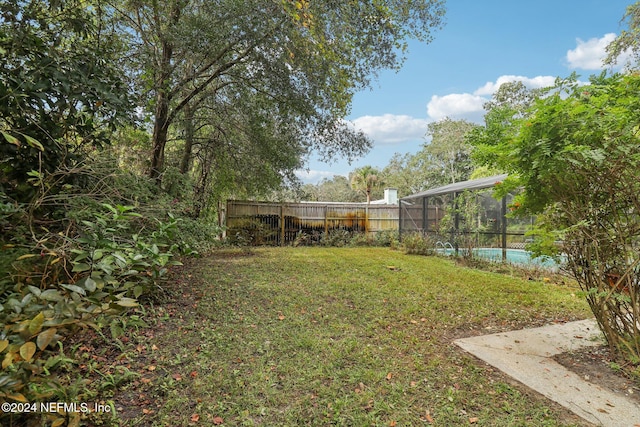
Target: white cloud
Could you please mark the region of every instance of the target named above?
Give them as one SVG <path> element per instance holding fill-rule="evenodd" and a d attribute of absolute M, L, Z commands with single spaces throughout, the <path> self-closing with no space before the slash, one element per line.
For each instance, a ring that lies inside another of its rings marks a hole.
<path fill-rule="evenodd" d="M 606 47 L 616 38 L 616 34 L 612 33 L 609 33 L 600 38 L 592 38 L 586 41 L 580 39 L 576 39 L 577 46 L 575 49 L 567 51 L 566 59 L 569 67 L 573 69 L 594 70 L 598 70 L 603 69 L 603 59 L 607 56 Z"/>
<path fill-rule="evenodd" d="M 434 120 L 441 120 L 447 117 L 454 119 L 465 119 L 476 122 L 481 121 L 484 112 L 483 104 L 488 100 L 478 95 L 466 93 L 460 94 L 451 94 L 443 96 L 433 95 L 427 106 L 427 112 L 429 117 Z"/>
<path fill-rule="evenodd" d="M 331 178 L 335 175 L 339 175 L 338 173 L 330 171 L 300 169 L 295 171 L 295 175 L 304 183 L 316 183 L 325 178 Z"/>
<path fill-rule="evenodd" d="M 423 138 L 427 130 L 429 121 L 425 119 L 420 119 L 405 115 L 385 114 L 381 116 L 364 116 L 356 118 L 353 122 L 354 127 L 363 132 L 376 144 L 396 144 Z"/>
<path fill-rule="evenodd" d="M 464 119 L 473 122 L 482 123 L 485 112 L 483 106 L 499 88 L 502 84 L 510 82 L 519 81 L 523 82 L 527 88 L 532 89 L 552 86 L 555 82 L 555 77 L 549 76 L 540 76 L 532 77 L 509 75 L 504 75 L 497 78 L 495 82 L 487 82 L 472 93 L 457 93 L 441 96 L 433 95 L 427 106 L 427 112 L 430 119 L 435 120 L 441 120 L 447 117 L 453 119 Z"/>
<path fill-rule="evenodd" d="M 499 88 L 502 84 L 512 82 L 521 81 L 528 89 L 534 89 L 553 86 L 556 78 L 551 76 L 537 76 L 532 78 L 523 76 L 507 75 L 499 76 L 495 82 L 488 82 L 474 92 L 474 95 L 493 95 Z"/>

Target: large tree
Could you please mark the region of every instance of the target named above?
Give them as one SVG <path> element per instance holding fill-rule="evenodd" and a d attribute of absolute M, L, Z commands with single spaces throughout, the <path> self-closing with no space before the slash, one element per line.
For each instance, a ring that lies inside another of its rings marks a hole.
<path fill-rule="evenodd" d="M 477 164 L 492 165 L 488 170 L 501 173 L 506 171 L 494 162 L 495 154 L 494 149 L 502 142 L 515 138 L 519 129 L 517 125 L 531 113 L 531 108 L 537 99 L 545 94 L 549 89 L 529 89 L 520 81 L 503 83 L 493 95 L 492 99 L 484 104 L 485 113 L 483 126 L 474 127 L 466 136 L 467 142 L 474 146 L 473 157 Z"/>
<path fill-rule="evenodd" d="M 356 202 L 361 201 L 361 195 L 351 187 L 350 183 L 347 177 L 340 175 L 334 175 L 331 179 L 327 178 L 322 179 L 315 187 L 315 193 L 317 201 L 346 202 Z"/>
<path fill-rule="evenodd" d="M 428 130 L 427 135 L 431 137 L 430 142 L 425 145 L 422 151 L 424 155 L 428 158 L 432 168 L 442 177 L 442 185 L 467 180 L 473 168 L 470 156 L 472 147 L 466 141 L 466 135 L 478 126 L 465 120 L 452 120 L 449 117 L 437 122 L 433 122 L 428 125 Z"/>
<path fill-rule="evenodd" d="M 410 194 L 432 188 L 468 179 L 473 168 L 470 157 L 471 147 L 466 141 L 466 135 L 479 126 L 464 120 L 454 120 L 447 118 L 440 121 L 429 124 L 427 135 L 430 139 L 418 152 L 401 155 L 397 153 L 391 158 L 389 164 L 384 168 L 383 173 L 387 185 L 398 189 L 400 196 Z"/>
<path fill-rule="evenodd" d="M 386 185 L 390 187 L 398 189 L 398 196 L 403 197 L 421 191 L 424 187 L 425 183 L 420 168 L 417 167 L 415 160 L 415 155 L 411 153 L 395 153 L 391 158 L 388 163 L 382 171 L 382 174 L 385 178 Z"/>
<path fill-rule="evenodd" d="M 609 65 L 617 64 L 621 57 L 624 58 L 626 53 L 631 53 L 630 63 L 624 64 L 630 68 L 636 68 L 640 62 L 640 2 L 635 2 L 627 7 L 624 15 L 622 21 L 626 23 L 627 29 L 621 31 L 614 41 L 607 46 L 607 56 L 604 62 Z"/>
<path fill-rule="evenodd" d="M 283 181 L 295 182 L 294 170 L 301 168 L 304 149 L 299 142 L 299 135 L 296 127 L 283 122 L 271 111 L 265 108 L 260 94 L 251 95 L 251 100 L 242 101 L 243 105 L 251 108 L 239 109 L 227 103 L 214 103 L 199 112 L 200 118 L 193 139 L 193 152 L 194 158 L 192 171 L 195 182 L 195 192 L 196 206 L 193 215 L 198 216 L 211 205 L 212 195 L 217 199 L 227 196 L 249 195 L 255 197 L 266 196 Z"/>
<path fill-rule="evenodd" d="M 441 26 L 444 11 L 443 0 L 408 2 L 313 2 L 304 0 L 236 1 L 172 0 L 165 2 L 147 0 L 125 1 L 113 5 L 134 45 L 131 56 L 138 60 L 153 118 L 153 153 L 150 171 L 152 177 L 159 178 L 162 171 L 168 135 L 177 118 L 191 106 L 191 113 L 203 105 L 199 99 L 204 96 L 241 109 L 246 98 L 234 99 L 238 92 L 261 94 L 263 101 L 262 109 L 271 111 L 281 125 L 297 127 L 297 144 L 306 151 L 316 148 L 323 156 L 345 155 L 350 158 L 360 154 L 369 146 L 363 135 L 352 132 L 342 119 L 347 115 L 353 93 L 367 86 L 378 70 L 399 68 L 409 37 L 430 41 L 432 29 Z"/>
<path fill-rule="evenodd" d="M 3 187 L 8 195 L 26 202 L 34 189 L 27 179 L 33 184 L 42 183 L 46 176 L 57 171 L 62 173 L 82 159 L 82 152 L 87 147 L 98 147 L 109 142 L 109 132 L 129 114 L 128 90 L 116 60 L 121 45 L 119 36 L 103 26 L 100 1 L 63 0 L 55 2 L 35 0 L 7 0 L 0 3 L 0 141 L 0 191 Z M 58 177 L 56 183 L 68 182 Z"/>

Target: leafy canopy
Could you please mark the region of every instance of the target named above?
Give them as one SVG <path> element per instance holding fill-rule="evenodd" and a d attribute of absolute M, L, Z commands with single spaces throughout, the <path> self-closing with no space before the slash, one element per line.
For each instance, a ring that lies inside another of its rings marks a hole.
<path fill-rule="evenodd" d="M 0 169 L 5 175 L 9 195 L 14 193 L 13 188 L 23 186 L 25 176 L 33 170 L 52 172 L 57 168 L 68 166 L 78 159 L 78 152 L 87 145 L 100 146 L 108 143 L 109 132 L 119 123 L 129 118 L 130 108 L 127 88 L 115 58 L 120 46 L 119 36 L 100 28 L 100 2 L 73 0 L 62 0 L 57 2 L 8 0 L 0 3 L 0 124 Z M 27 192 L 17 189 L 20 194 Z"/>
<path fill-rule="evenodd" d="M 444 2 L 440 0 L 413 2 L 320 2 L 300 0 L 243 1 L 231 0 L 207 1 L 198 0 L 161 2 L 139 0 L 122 2 L 113 16 L 119 20 L 123 33 L 131 36 L 132 69 L 142 70 L 139 91 L 148 102 L 146 106 L 154 122 L 153 155 L 150 173 L 155 179 L 161 174 L 168 135 L 187 106 L 196 111 L 210 109 L 222 111 L 221 117 L 254 111 L 259 119 L 269 113 L 268 121 L 285 130 L 291 144 L 306 154 L 314 150 L 327 159 L 340 155 L 352 158 L 359 156 L 371 146 L 364 136 L 347 126 L 343 118 L 348 115 L 353 93 L 367 87 L 381 69 L 399 69 L 409 38 L 430 42 L 433 29 L 441 26 L 444 13 Z M 226 134 L 240 132 L 250 139 L 244 130 L 216 120 L 215 125 Z"/>

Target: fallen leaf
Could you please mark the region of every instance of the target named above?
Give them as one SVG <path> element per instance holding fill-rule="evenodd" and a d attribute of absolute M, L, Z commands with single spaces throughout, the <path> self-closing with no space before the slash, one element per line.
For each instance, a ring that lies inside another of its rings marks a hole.
<path fill-rule="evenodd" d="M 213 424 L 216 425 L 220 425 L 224 423 L 224 421 L 222 417 L 217 416 L 213 418 Z"/>
<path fill-rule="evenodd" d="M 478 422 L 479 420 L 479 418 L 477 417 L 472 417 L 468 419 L 471 424 L 474 424 Z"/>
<path fill-rule="evenodd" d="M 147 378 L 141 378 L 140 381 L 144 384 L 152 383 L 151 382 L 152 380 Z"/>
<path fill-rule="evenodd" d="M 182 380 L 182 376 L 178 373 L 174 374 L 173 373 L 172 378 L 175 379 L 176 381 L 180 381 Z"/>
<path fill-rule="evenodd" d="M 190 377 L 192 378 L 196 378 L 198 374 L 197 371 L 193 371 L 190 373 Z"/>
<path fill-rule="evenodd" d="M 153 413 L 153 410 L 148 410 L 150 409 L 143 408 L 142 410 L 143 414 L 147 415 Z"/>
<path fill-rule="evenodd" d="M 190 418 L 191 421 L 194 422 L 198 422 L 200 418 L 199 414 L 192 414 Z"/>
<path fill-rule="evenodd" d="M 286 317 L 282 314 L 279 314 L 278 319 L 280 320 L 284 320 L 285 318 Z"/>
<path fill-rule="evenodd" d="M 392 420 L 389 424 L 390 427 L 396 427 L 397 424 L 395 420 Z"/>
<path fill-rule="evenodd" d="M 154 352 L 155 351 L 159 349 L 158 348 L 154 343 L 151 348 Z"/>

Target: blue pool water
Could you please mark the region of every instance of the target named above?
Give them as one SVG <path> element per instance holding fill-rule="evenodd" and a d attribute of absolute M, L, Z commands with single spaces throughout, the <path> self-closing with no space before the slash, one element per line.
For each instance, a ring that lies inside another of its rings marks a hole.
<path fill-rule="evenodd" d="M 559 264 L 551 258 L 547 257 L 532 257 L 531 253 L 525 250 L 515 249 L 506 249 L 506 262 L 523 265 L 532 265 L 541 266 L 546 268 L 555 269 L 559 268 Z M 502 248 L 475 248 L 473 251 L 474 256 L 494 261 L 502 261 Z M 456 250 L 449 248 L 444 249 L 437 249 L 438 253 L 446 255 L 454 255 Z M 462 254 L 465 249 L 459 249 L 459 253 Z"/>

